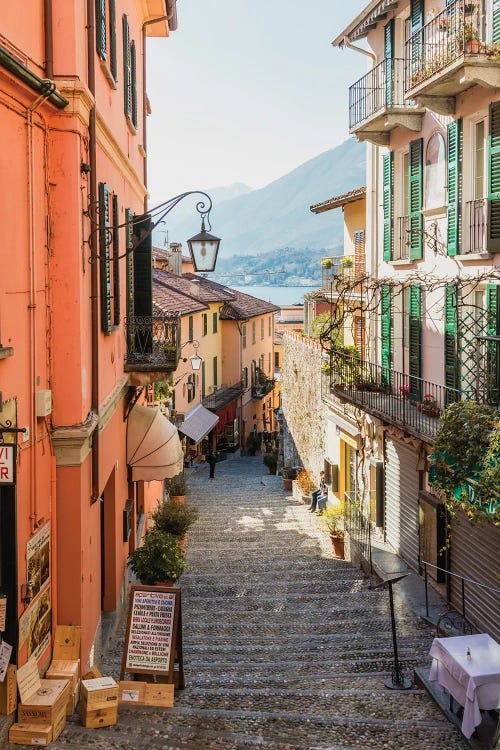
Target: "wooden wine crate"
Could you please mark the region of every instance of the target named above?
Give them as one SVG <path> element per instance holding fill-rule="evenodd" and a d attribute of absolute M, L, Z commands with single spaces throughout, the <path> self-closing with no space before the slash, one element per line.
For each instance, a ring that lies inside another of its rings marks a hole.
<path fill-rule="evenodd" d="M 8 737 L 9 743 L 21 745 L 38 746 L 47 746 L 53 741 L 53 730 L 51 725 L 46 725 L 19 723 L 15 723 L 10 727 Z"/>
<path fill-rule="evenodd" d="M 0 715 L 10 715 L 17 709 L 17 667 L 14 665 L 9 665 L 4 680 L 0 685 Z"/>
<path fill-rule="evenodd" d="M 118 683 L 119 687 L 119 694 L 118 696 L 119 704 L 123 704 L 144 705 L 146 692 L 146 683 L 137 681 L 121 681 Z"/>
<path fill-rule="evenodd" d="M 80 714 L 80 721 L 83 726 L 87 728 L 96 728 L 116 725 L 118 718 L 118 702 L 105 706 L 93 709 L 89 709 L 85 700 L 81 699 L 79 712 Z"/>
<path fill-rule="evenodd" d="M 53 732 L 53 741 L 57 740 L 60 735 L 65 727 L 66 724 L 67 710 L 65 705 L 62 705 L 58 715 L 55 716 L 54 721 L 52 728 Z"/>
<path fill-rule="evenodd" d="M 145 700 L 145 705 L 161 707 L 172 707 L 174 704 L 174 685 L 171 684 L 146 683 Z"/>
<path fill-rule="evenodd" d="M 96 679 L 86 680 L 82 680 L 81 685 L 81 701 L 85 703 L 88 710 L 93 710 L 101 708 L 106 708 L 113 704 L 118 705 L 118 685 L 112 677 L 101 677 Z"/>
<path fill-rule="evenodd" d="M 46 679 L 67 679 L 70 683 L 70 691 L 68 695 L 66 713 L 69 717 L 73 714 L 78 702 L 80 678 L 79 680 L 80 660 L 53 660 L 46 674 Z"/>
<path fill-rule="evenodd" d="M 19 723 L 41 724 L 52 725 L 63 709 L 65 715 L 69 692 L 69 684 L 67 680 L 41 680 L 40 688 L 34 693 L 28 696 L 28 698 L 18 706 L 18 719 Z"/>

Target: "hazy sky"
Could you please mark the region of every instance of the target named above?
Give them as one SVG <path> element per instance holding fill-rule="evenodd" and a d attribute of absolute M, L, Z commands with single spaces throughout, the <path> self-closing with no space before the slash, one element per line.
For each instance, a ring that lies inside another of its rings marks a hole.
<path fill-rule="evenodd" d="M 156 202 L 189 189 L 213 187 L 243 182 L 256 189 L 281 176 L 310 158 L 340 143 L 348 137 L 347 88 L 366 71 L 366 58 L 354 51 L 333 49 L 330 42 L 366 4 L 367 0 L 265 0 L 257 3 L 248 0 L 177 0 L 179 29 L 167 39 L 148 39 L 148 90 L 153 112 L 148 118 L 149 186 L 152 199 Z"/>

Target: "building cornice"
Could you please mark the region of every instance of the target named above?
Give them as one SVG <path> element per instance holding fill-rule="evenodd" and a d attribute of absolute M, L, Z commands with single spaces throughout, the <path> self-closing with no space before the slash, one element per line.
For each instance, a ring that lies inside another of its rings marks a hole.
<path fill-rule="evenodd" d="M 89 115 L 94 103 L 94 98 L 86 85 L 77 79 L 58 79 L 57 83 L 60 91 L 68 99 L 68 105 L 65 110 L 64 114 L 73 116 L 77 116 L 81 123 L 88 127 L 89 123 Z"/>

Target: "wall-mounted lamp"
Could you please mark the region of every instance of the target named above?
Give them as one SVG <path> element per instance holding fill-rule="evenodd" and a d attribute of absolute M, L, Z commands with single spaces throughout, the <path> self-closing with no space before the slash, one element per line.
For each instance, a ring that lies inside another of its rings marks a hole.
<path fill-rule="evenodd" d="M 191 363 L 191 367 L 193 371 L 200 371 L 202 364 L 202 358 L 198 355 L 197 351 L 199 346 L 199 341 L 194 340 L 183 343 L 181 349 L 185 346 L 190 344 L 194 347 L 195 353 L 189 357 L 190 363 Z M 183 362 L 187 362 L 188 358 L 183 358 Z"/>

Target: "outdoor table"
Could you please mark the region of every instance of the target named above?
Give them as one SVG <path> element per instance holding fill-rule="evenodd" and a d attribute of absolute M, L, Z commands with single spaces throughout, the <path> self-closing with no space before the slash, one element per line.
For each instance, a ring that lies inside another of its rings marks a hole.
<path fill-rule="evenodd" d="M 500 708 L 500 645 L 486 633 L 445 638 L 435 638 L 431 647 L 430 654 L 433 659 L 429 678 L 448 690 L 450 694 L 464 709 L 462 725 L 462 732 L 468 739 L 482 720 L 480 709 L 489 710 Z"/>

